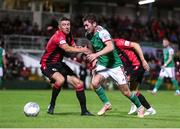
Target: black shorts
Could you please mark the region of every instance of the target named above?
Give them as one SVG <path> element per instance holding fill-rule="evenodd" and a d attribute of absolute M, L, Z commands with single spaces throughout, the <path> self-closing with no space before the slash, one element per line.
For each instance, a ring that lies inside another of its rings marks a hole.
<path fill-rule="evenodd" d="M 51 80 L 52 75 L 56 72 L 58 72 L 63 75 L 63 76 L 65 79 L 66 82 L 67 80 L 67 75 L 71 75 L 78 76 L 71 70 L 72 69 L 68 67 L 70 66 L 67 66 L 64 62 L 61 62 L 53 64 L 48 64 L 46 69 L 43 69 L 41 68 L 42 73 L 52 81 L 54 80 Z"/>
<path fill-rule="evenodd" d="M 136 81 L 137 83 L 141 83 L 142 81 L 145 70 L 144 70 L 143 66 L 134 66 L 131 68 L 127 68 L 127 70 L 125 69 L 127 73 L 127 76 L 130 76 L 130 81 L 133 80 L 131 81 Z"/>
<path fill-rule="evenodd" d="M 131 87 L 129 87 L 131 91 L 137 90 L 138 86 L 142 81 L 145 70 L 144 69 L 142 66 L 133 66 L 131 67 L 126 67 L 125 69 L 127 77 L 128 76 L 130 76 L 130 81 L 129 79 L 130 85 L 129 86 Z"/>
<path fill-rule="evenodd" d="M 131 78 L 139 83 L 141 83 L 144 75 L 145 70 L 144 69 L 142 66 L 134 66 L 134 67 L 130 74 Z"/>

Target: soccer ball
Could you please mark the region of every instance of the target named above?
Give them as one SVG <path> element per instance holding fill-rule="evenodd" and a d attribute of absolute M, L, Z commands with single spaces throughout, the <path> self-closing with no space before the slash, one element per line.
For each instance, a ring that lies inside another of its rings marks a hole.
<path fill-rule="evenodd" d="M 40 108 L 38 104 L 34 102 L 29 102 L 25 104 L 24 109 L 24 114 L 27 116 L 34 117 L 38 115 L 40 111 Z"/>

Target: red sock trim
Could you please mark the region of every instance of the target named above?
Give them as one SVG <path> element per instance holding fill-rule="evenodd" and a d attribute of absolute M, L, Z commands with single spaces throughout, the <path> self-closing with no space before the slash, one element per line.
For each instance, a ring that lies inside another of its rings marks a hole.
<path fill-rule="evenodd" d="M 54 83 L 53 87 L 57 89 L 60 89 L 61 87 L 61 85 L 59 85 L 55 83 Z"/>
<path fill-rule="evenodd" d="M 136 96 L 139 96 L 141 93 L 138 91 L 137 90 Z"/>
<path fill-rule="evenodd" d="M 77 85 L 76 90 L 77 91 L 83 91 L 84 90 L 84 86 L 82 85 Z"/>

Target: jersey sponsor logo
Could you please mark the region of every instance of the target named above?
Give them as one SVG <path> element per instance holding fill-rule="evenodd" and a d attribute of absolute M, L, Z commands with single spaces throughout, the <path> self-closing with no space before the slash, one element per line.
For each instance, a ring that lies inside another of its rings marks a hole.
<path fill-rule="evenodd" d="M 52 71 L 56 71 L 54 72 L 59 71 L 55 68 L 52 68 Z"/>
<path fill-rule="evenodd" d="M 130 44 L 130 42 L 129 41 L 125 41 L 125 44 L 124 42 L 125 46 L 129 46 Z"/>
<path fill-rule="evenodd" d="M 60 43 L 61 44 L 65 44 L 67 42 L 64 40 L 60 40 L 59 44 Z"/>

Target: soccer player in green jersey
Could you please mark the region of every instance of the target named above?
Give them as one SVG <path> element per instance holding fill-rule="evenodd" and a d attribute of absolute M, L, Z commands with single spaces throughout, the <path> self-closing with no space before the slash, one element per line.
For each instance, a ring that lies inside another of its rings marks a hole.
<path fill-rule="evenodd" d="M 0 88 L 2 88 L 2 82 L 3 72 L 3 68 L 6 69 L 7 68 L 7 64 L 6 61 L 7 63 L 5 56 L 5 50 L 2 48 L 2 44 L 0 40 Z"/>
<path fill-rule="evenodd" d="M 93 15 L 89 15 L 83 18 L 83 24 L 88 35 L 91 35 L 89 39 L 90 39 L 92 45 L 95 52 L 87 55 L 87 59 L 91 62 L 97 61 L 97 63 L 92 64 L 96 64 L 95 69 L 92 80 L 92 85 L 95 90 L 96 93 L 103 103 L 104 105 L 102 109 L 96 114 L 101 115 L 103 115 L 106 111 L 111 109 L 111 104 L 108 99 L 104 92 L 104 91 L 100 84 L 102 80 L 107 79 L 105 78 L 110 77 L 116 82 L 119 89 L 123 94 L 123 95 L 127 97 L 137 106 L 138 110 L 138 117 L 144 117 L 144 108 L 141 104 L 137 96 L 129 90 L 128 84 L 127 81 L 125 74 L 122 69 L 122 62 L 119 57 L 114 45 L 114 43 L 111 37 L 111 36 L 107 30 L 97 24 L 97 21 L 95 16 Z"/>
<path fill-rule="evenodd" d="M 167 38 L 163 38 L 163 44 L 164 50 L 163 48 L 164 63 L 161 68 L 161 69 L 158 79 L 152 92 L 154 94 L 156 94 L 159 88 L 164 80 L 164 77 L 168 77 L 172 79 L 171 80 L 175 89 L 176 90 L 175 95 L 180 95 L 180 92 L 178 83 L 175 77 L 175 70 L 173 56 L 174 58 L 174 51 L 172 47 L 170 47 L 170 43 L 168 39 Z"/>

